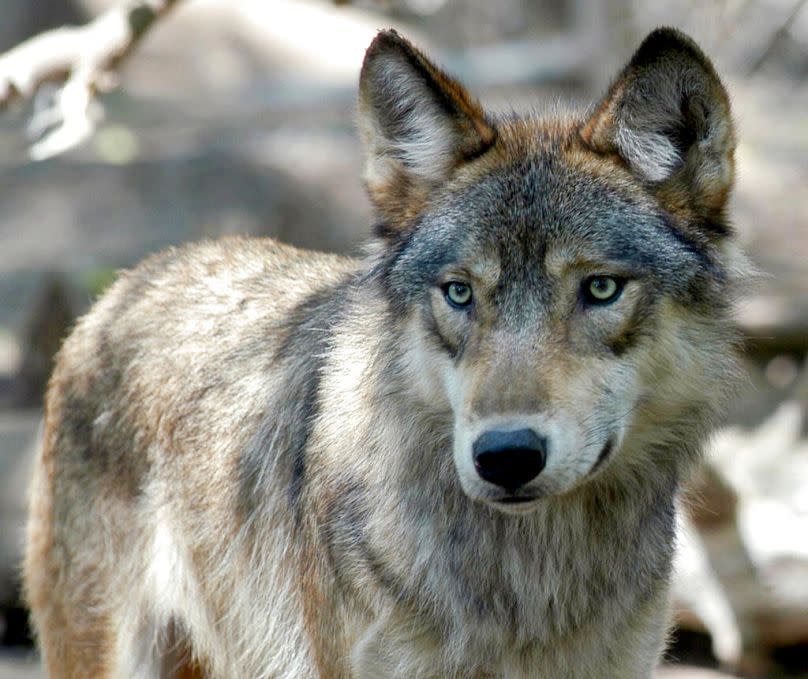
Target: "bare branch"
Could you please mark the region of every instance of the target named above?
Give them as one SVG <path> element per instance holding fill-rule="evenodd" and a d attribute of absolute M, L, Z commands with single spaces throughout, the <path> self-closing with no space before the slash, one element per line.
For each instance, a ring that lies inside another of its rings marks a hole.
<path fill-rule="evenodd" d="M 95 96 L 99 90 L 110 89 L 113 83 L 112 73 L 125 57 L 129 55 L 156 21 L 167 13 L 180 0 L 130 0 L 121 6 L 112 8 L 84 26 L 59 28 L 34 37 L 0 56 L 0 110 L 16 99 L 32 99 L 42 85 L 48 82 L 61 83 L 48 106 L 36 113 L 28 130 L 41 137 L 30 149 L 31 159 L 40 160 L 59 154 L 76 146 L 92 134 L 98 117 Z"/>
<path fill-rule="evenodd" d="M 787 35 L 798 16 L 806 4 L 806 0 L 797 0 L 791 11 L 785 20 L 775 32 L 770 39 L 766 47 L 749 69 L 747 75 L 750 76 L 754 75 L 770 57 L 783 38 Z"/>

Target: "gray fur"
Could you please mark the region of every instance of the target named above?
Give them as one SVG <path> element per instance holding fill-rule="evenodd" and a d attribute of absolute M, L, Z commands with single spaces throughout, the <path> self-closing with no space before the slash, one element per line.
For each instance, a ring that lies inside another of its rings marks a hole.
<path fill-rule="evenodd" d="M 586 120 L 490 119 L 483 121 L 497 130 L 489 149 L 457 166 L 442 165 L 424 194 L 422 165 L 410 163 L 413 176 L 377 177 L 370 191 L 402 201 L 383 217 L 383 236 L 363 261 L 306 253 L 263 240 L 229 239 L 172 250 L 125 274 L 78 325 L 62 349 L 48 395 L 45 444 L 34 479 L 26 570 L 27 592 L 51 677 L 156 676 L 174 662 L 208 677 L 306 679 L 648 678 L 664 646 L 676 492 L 694 462 L 735 371 L 730 305 L 737 267 L 726 241 L 698 214 L 670 204 L 637 172 L 587 146 Z M 511 509 L 470 468 L 469 441 L 484 428 L 527 422 L 549 438 L 548 466 L 523 492 L 531 494 L 522 510 Z M 384 34 L 368 54 L 371 75 L 391 63 L 403 74 L 409 112 L 431 129 L 478 129 L 461 118 L 476 111 L 451 82 L 434 75 L 403 39 Z M 614 272 L 627 279 L 623 295 L 609 307 L 589 308 L 580 291 L 589 274 Z M 460 311 L 446 303 L 441 285 L 458 276 L 473 281 L 474 305 Z M 376 98 L 363 112 L 365 133 L 384 136 Z M 376 167 L 391 145 L 369 139 L 369 166 Z"/>

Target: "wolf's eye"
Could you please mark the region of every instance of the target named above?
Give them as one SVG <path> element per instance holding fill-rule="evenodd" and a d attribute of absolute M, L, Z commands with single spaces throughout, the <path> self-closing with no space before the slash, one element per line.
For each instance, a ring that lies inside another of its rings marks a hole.
<path fill-rule="evenodd" d="M 447 301 L 450 305 L 456 308 L 462 308 L 468 306 L 472 300 L 472 292 L 471 287 L 467 284 L 459 282 L 451 282 L 444 286 L 444 294 Z"/>
<path fill-rule="evenodd" d="M 624 286 L 624 281 L 611 276 L 599 275 L 587 278 L 584 282 L 582 290 L 585 301 L 590 304 L 601 305 L 610 303 L 616 300 L 620 295 Z"/>

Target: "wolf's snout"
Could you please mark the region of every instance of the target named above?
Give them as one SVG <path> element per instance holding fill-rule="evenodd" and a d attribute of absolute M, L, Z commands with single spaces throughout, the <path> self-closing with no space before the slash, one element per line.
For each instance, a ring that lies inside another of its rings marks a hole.
<path fill-rule="evenodd" d="M 489 482 L 504 488 L 509 491 L 513 491 L 524 485 L 536 477 L 544 468 L 546 461 L 546 439 L 529 428 L 512 431 L 502 431 L 496 430 L 488 431 L 479 436 L 472 446 L 474 465 L 480 477 Z"/>

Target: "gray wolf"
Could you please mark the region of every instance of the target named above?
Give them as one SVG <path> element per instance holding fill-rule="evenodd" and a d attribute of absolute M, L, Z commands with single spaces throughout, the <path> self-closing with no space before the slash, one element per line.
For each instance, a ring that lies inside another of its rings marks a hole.
<path fill-rule="evenodd" d="M 34 622 L 51 677 L 392 678 L 648 678 L 664 646 L 677 488 L 696 459 L 735 371 L 731 309 L 740 267 L 725 209 L 733 178 L 734 137 L 727 96 L 710 62 L 692 40 L 673 29 L 650 33 L 598 105 L 583 114 L 552 117 L 487 114 L 464 88 L 394 31 L 381 32 L 368 49 L 361 73 L 358 120 L 367 155 L 365 182 L 379 220 L 365 258 L 353 259 L 301 251 L 271 241 L 234 238 L 168 250 L 121 276 L 65 341 L 48 389 L 44 441 L 32 486 L 24 580 Z"/>

